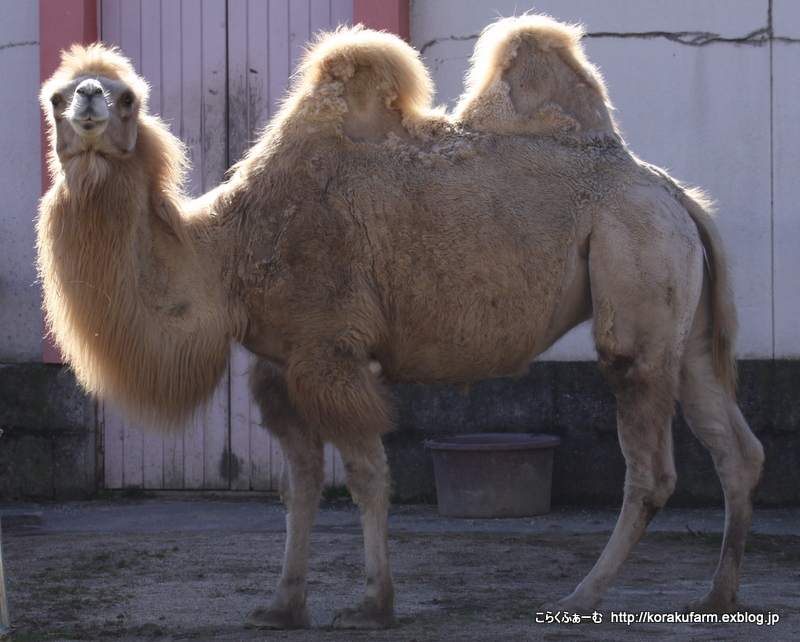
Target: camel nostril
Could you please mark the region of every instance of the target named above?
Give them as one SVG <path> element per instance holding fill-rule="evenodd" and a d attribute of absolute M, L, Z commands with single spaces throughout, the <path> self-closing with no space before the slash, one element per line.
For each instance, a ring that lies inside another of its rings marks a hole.
<path fill-rule="evenodd" d="M 87 79 L 78 86 L 76 93 L 88 98 L 90 98 L 103 93 L 102 85 L 96 80 L 92 79 Z"/>

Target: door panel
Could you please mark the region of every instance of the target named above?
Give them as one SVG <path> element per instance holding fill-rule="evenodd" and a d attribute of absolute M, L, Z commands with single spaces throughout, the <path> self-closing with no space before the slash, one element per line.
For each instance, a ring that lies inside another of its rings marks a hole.
<path fill-rule="evenodd" d="M 195 197 L 221 183 L 230 164 L 239 159 L 274 112 L 289 86 L 289 77 L 314 33 L 352 21 L 352 0 L 101 0 L 100 5 L 100 32 L 102 41 L 119 47 L 151 85 L 150 112 L 160 115 L 174 133 L 188 145 L 191 167 L 186 188 Z M 276 490 L 282 460 L 278 444 L 260 424 L 260 415 L 247 390 L 247 372 L 253 358 L 241 348 L 233 347 L 230 371 L 203 412 L 179 436 L 144 433 L 137 427 L 128 425 L 108 407 L 99 407 L 105 488 L 138 487 L 150 489 Z M 335 484 L 343 483 L 341 459 L 331 446 L 326 451 L 326 482 Z"/>

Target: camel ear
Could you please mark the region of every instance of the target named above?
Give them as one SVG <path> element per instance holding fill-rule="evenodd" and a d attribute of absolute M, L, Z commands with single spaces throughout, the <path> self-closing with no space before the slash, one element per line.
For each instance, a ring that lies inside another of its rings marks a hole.
<path fill-rule="evenodd" d="M 378 75 L 372 67 L 358 66 L 344 84 L 343 98 L 347 106 L 347 110 L 342 117 L 342 130 L 344 135 L 355 141 L 382 142 L 391 134 L 403 138 L 408 135 L 402 123 L 404 115 L 396 103 L 397 96 Z"/>

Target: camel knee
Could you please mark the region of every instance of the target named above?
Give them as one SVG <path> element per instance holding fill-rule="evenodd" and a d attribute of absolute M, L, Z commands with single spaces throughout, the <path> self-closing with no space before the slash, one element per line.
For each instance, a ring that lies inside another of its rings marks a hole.
<path fill-rule="evenodd" d="M 388 502 L 390 486 L 390 473 L 385 451 L 380 439 L 374 438 L 373 442 L 354 448 L 348 445 L 339 447 L 342 456 L 344 465 L 346 482 L 354 502 L 362 508 L 366 505 L 377 500 L 383 503 Z"/>
<path fill-rule="evenodd" d="M 354 502 L 362 509 L 366 504 L 376 500 L 388 501 L 389 491 L 389 468 L 385 463 L 381 466 L 375 466 L 371 464 L 359 465 L 350 463 L 345 464 L 346 482 Z"/>
<path fill-rule="evenodd" d="M 677 479 L 674 469 L 657 475 L 650 476 L 650 480 L 626 480 L 624 492 L 624 503 L 639 503 L 644 509 L 648 523 L 666 503 L 674 491 Z"/>

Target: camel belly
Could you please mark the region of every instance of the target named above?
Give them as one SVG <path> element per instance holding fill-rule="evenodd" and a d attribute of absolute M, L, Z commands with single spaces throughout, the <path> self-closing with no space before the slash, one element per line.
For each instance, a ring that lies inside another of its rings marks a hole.
<path fill-rule="evenodd" d="M 589 318 L 591 311 L 587 254 L 580 247 L 585 241 L 583 234 L 571 243 L 565 243 L 557 259 L 523 260 L 513 253 L 498 253 L 484 263 L 457 270 L 397 270 L 387 313 L 391 338 L 379 357 L 387 380 L 402 383 L 458 383 L 499 376 L 524 374 L 533 360 L 574 326 Z M 464 257 L 454 256 L 439 265 L 451 265 Z"/>
<path fill-rule="evenodd" d="M 525 149 L 513 149 L 500 165 L 476 161 L 448 164 L 446 185 L 422 169 L 409 178 L 403 191 L 389 193 L 369 225 L 370 248 L 375 249 L 376 286 L 381 296 L 390 337 L 381 359 L 388 380 L 432 383 L 459 382 L 525 372 L 533 359 L 549 345 L 555 326 L 570 325 L 573 310 L 562 311 L 563 296 L 580 270 L 575 263 L 590 227 L 589 207 L 552 177 L 557 168 L 529 162 Z M 364 183 L 362 193 L 385 193 L 378 184 Z"/>
<path fill-rule="evenodd" d="M 416 301 L 410 301 L 405 314 L 398 314 L 391 328 L 392 338 L 386 350 L 376 356 L 381 363 L 387 380 L 399 383 L 458 383 L 499 376 L 520 374 L 526 371 L 530 363 L 540 351 L 547 333 L 545 306 L 534 310 L 529 296 L 507 297 L 497 292 L 482 292 L 477 290 L 458 296 L 459 292 L 441 293 L 434 297 L 422 297 Z M 432 300 L 439 305 L 429 305 Z"/>

